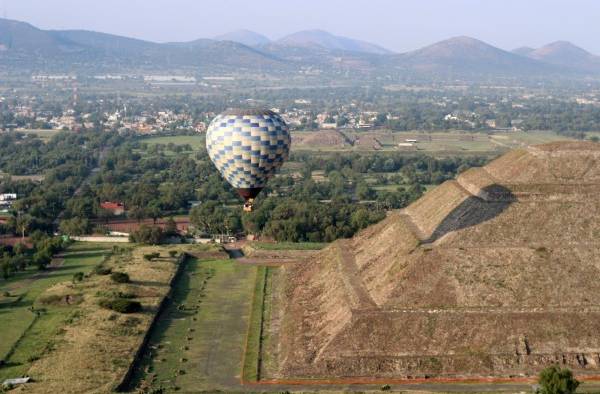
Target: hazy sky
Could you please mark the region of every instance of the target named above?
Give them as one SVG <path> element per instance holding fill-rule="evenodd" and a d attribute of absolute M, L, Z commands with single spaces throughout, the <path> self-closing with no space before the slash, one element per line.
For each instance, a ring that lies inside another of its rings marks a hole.
<path fill-rule="evenodd" d="M 305 29 L 322 29 L 338 34 L 373 42 L 399 52 L 414 49 L 453 36 L 466 35 L 478 38 L 505 49 L 512 49 L 519 46 L 538 46 L 557 40 L 567 40 L 600 55 L 600 0 L 187 0 L 0 0 L 0 12 L 9 18 L 25 21 L 43 29 L 87 29 L 157 41 L 187 41 L 203 37 L 210 37 L 233 30 L 243 28 L 264 34 L 270 38 L 277 38 L 292 32 Z"/>

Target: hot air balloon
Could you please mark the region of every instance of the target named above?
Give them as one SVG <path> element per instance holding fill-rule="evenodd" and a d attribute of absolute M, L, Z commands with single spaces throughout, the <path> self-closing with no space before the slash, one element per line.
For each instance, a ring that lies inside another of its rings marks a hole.
<path fill-rule="evenodd" d="M 208 128 L 206 138 L 206 146 L 210 158 L 222 175 L 245 201 L 244 210 L 251 211 L 254 199 L 266 185 L 268 181 L 282 165 L 288 157 L 291 141 L 287 125 L 278 114 L 270 110 L 254 109 L 237 109 L 223 112 L 212 120 Z"/>

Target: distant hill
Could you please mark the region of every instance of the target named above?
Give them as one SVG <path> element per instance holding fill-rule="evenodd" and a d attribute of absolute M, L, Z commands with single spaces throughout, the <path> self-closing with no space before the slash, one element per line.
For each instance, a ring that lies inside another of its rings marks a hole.
<path fill-rule="evenodd" d="M 13 51 L 42 53 L 47 55 L 56 53 L 83 50 L 84 48 L 69 40 L 63 37 L 53 35 L 50 32 L 39 29 L 27 23 L 0 18 L 0 52 Z"/>
<path fill-rule="evenodd" d="M 150 69 L 163 69 L 202 67 L 211 72 L 234 71 L 283 71 L 289 68 L 286 62 L 274 56 L 236 42 L 204 39 L 181 43 L 158 43 L 103 33 L 83 30 L 41 30 L 23 22 L 0 19 L 0 62 L 9 67 L 21 70 L 34 69 L 81 71 L 110 71 L 116 68 L 121 70 Z"/>
<path fill-rule="evenodd" d="M 464 79 L 531 77 L 539 78 L 560 76 L 564 78 L 600 75 L 600 58 L 568 42 L 559 41 L 537 49 L 525 47 L 508 52 L 470 37 L 457 37 L 442 41 L 408 53 L 396 54 L 374 44 L 339 36 L 320 30 L 301 31 L 273 41 L 257 33 L 245 30 L 234 31 L 211 39 L 203 38 L 188 42 L 159 43 L 86 30 L 42 30 L 24 22 L 0 19 L 0 65 L 5 70 L 26 71 L 85 72 L 146 71 L 188 71 L 201 68 L 203 72 L 295 73 L 310 69 L 320 75 L 395 75 L 410 79 L 450 79 L 458 77 Z"/>
<path fill-rule="evenodd" d="M 535 52 L 535 48 L 524 46 L 522 47 L 516 48 L 511 51 L 513 53 L 523 56 L 527 56 L 533 52 L 534 50 Z"/>
<path fill-rule="evenodd" d="M 374 44 L 341 36 L 337 36 L 322 30 L 304 30 L 288 35 L 276 41 L 276 44 L 285 46 L 302 47 L 311 47 L 315 46 L 324 48 L 330 50 L 354 52 L 361 52 L 373 54 L 390 54 L 393 52 Z"/>
<path fill-rule="evenodd" d="M 557 41 L 534 50 L 526 55 L 530 58 L 553 64 L 588 72 L 600 73 L 600 57 L 593 55 L 585 50 L 567 41 Z"/>
<path fill-rule="evenodd" d="M 199 39 L 191 42 L 162 44 L 164 50 L 171 56 L 171 61 L 176 60 L 177 64 L 185 65 L 188 64 L 208 64 L 218 66 L 225 66 L 235 70 L 246 71 L 251 70 L 266 71 L 270 69 L 281 71 L 290 67 L 290 65 L 275 56 L 233 41 L 220 41 L 208 39 Z"/>
<path fill-rule="evenodd" d="M 532 59 L 508 52 L 471 37 L 461 36 L 439 42 L 417 50 L 396 56 L 398 64 L 416 71 L 429 72 L 493 74 L 507 74 L 518 75 L 557 71 L 554 67 Z"/>
<path fill-rule="evenodd" d="M 142 40 L 98 32 L 82 30 L 52 30 L 43 32 L 60 40 L 69 42 L 77 45 L 82 48 L 101 50 L 111 52 L 137 52 L 160 48 L 160 44 Z"/>
<path fill-rule="evenodd" d="M 231 41 L 239 43 L 247 46 L 254 47 L 267 44 L 271 42 L 271 40 L 265 36 L 255 32 L 243 29 L 227 33 L 214 37 L 214 40 L 221 41 Z"/>

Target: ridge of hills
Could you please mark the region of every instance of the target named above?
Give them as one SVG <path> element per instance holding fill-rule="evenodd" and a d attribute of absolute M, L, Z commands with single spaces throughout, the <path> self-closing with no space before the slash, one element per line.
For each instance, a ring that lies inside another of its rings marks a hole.
<path fill-rule="evenodd" d="M 537 71 L 552 72 L 558 71 L 553 65 L 549 65 L 539 61 L 508 52 L 471 37 L 459 36 L 435 43 L 420 49 L 396 56 L 400 64 L 418 70 L 438 73 L 442 72 L 455 73 L 465 72 L 519 75 L 533 73 Z"/>
<path fill-rule="evenodd" d="M 257 46 L 269 44 L 271 40 L 265 36 L 256 32 L 244 29 L 240 29 L 216 36 L 215 35 L 214 40 L 221 41 L 232 41 L 248 46 Z"/>
<path fill-rule="evenodd" d="M 558 42 L 539 49 L 523 48 L 509 52 L 469 37 L 454 37 L 411 52 L 397 54 L 373 44 L 335 35 L 319 30 L 309 30 L 295 33 L 275 41 L 249 31 L 238 31 L 219 36 L 214 39 L 200 39 L 188 42 L 159 43 L 84 30 L 41 30 L 27 23 L 0 18 L 0 63 L 8 69 L 38 71 L 114 71 L 139 69 L 148 70 L 174 70 L 194 73 L 200 68 L 205 72 L 264 72 L 285 73 L 299 71 L 306 67 L 318 67 L 327 72 L 347 72 L 400 74 L 405 76 L 448 77 L 462 76 L 470 78 L 485 77 L 579 77 L 587 75 L 600 75 L 599 58 L 569 43 Z"/>
<path fill-rule="evenodd" d="M 514 49 L 512 53 L 527 57 L 532 59 L 541 61 L 545 63 L 577 70 L 581 72 L 596 72 L 600 67 L 600 57 L 592 54 L 568 41 L 555 41 L 539 48 L 523 47 Z"/>
<path fill-rule="evenodd" d="M 600 222 L 593 220 L 600 212 L 600 145 L 586 142 L 559 142 L 512 151 L 481 168 L 471 169 L 431 190 L 404 210 L 393 213 L 381 222 L 366 229 L 351 239 L 337 241 L 307 262 L 285 268 L 281 288 L 283 304 L 278 340 L 278 369 L 272 372 L 275 378 L 372 377 L 382 378 L 512 376 L 519 374 L 534 375 L 551 362 L 566 365 L 581 374 L 597 372 L 600 365 L 600 340 L 595 334 L 600 327 L 600 283 L 596 279 L 600 273 Z"/>

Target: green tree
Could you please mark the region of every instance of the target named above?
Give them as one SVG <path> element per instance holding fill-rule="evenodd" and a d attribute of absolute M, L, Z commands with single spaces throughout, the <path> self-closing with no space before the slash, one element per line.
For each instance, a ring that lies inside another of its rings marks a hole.
<path fill-rule="evenodd" d="M 366 182 L 362 179 L 356 183 L 356 196 L 361 200 L 367 200 L 372 198 L 373 193 Z"/>
<path fill-rule="evenodd" d="M 32 222 L 33 218 L 29 215 L 19 215 L 16 219 L 16 228 L 19 232 L 21 235 L 22 239 L 24 239 L 25 235 L 29 228 Z"/>
<path fill-rule="evenodd" d="M 155 245 L 161 244 L 164 240 L 164 232 L 160 227 L 141 225 L 138 230 L 131 233 L 129 238 L 132 242 L 144 244 Z"/>
<path fill-rule="evenodd" d="M 174 217 L 169 217 L 166 222 L 164 231 L 165 235 L 169 236 L 173 236 L 178 234 L 177 224 L 173 218 Z"/>
<path fill-rule="evenodd" d="M 2 276 L 3 279 L 6 279 L 11 275 L 12 271 L 12 267 L 8 259 L 2 258 L 0 261 L 0 272 Z"/>
<path fill-rule="evenodd" d="M 580 382 L 574 378 L 572 371 L 567 368 L 562 369 L 557 365 L 553 365 L 542 370 L 539 376 L 539 382 L 540 388 L 538 392 L 540 394 L 574 394 Z"/>
<path fill-rule="evenodd" d="M 216 201 L 208 201 L 192 209 L 190 215 L 190 220 L 200 231 L 212 234 L 220 233 L 226 231 L 226 224 L 227 212 L 225 208 Z"/>
<path fill-rule="evenodd" d="M 91 229 L 91 225 L 88 219 L 84 218 L 74 217 L 74 218 L 62 220 L 59 225 L 59 229 L 61 233 L 69 235 L 81 235 L 88 234 Z"/>
<path fill-rule="evenodd" d="M 157 219 L 161 217 L 162 213 L 162 212 L 158 204 L 154 201 L 150 203 L 146 209 L 146 212 L 149 217 L 153 219 L 153 224 L 156 224 Z"/>
<path fill-rule="evenodd" d="M 74 283 L 82 281 L 84 277 L 84 273 L 82 272 L 77 272 L 73 274 L 72 282 Z"/>

